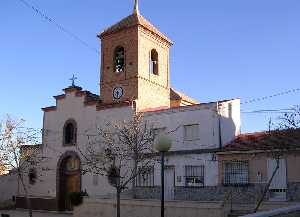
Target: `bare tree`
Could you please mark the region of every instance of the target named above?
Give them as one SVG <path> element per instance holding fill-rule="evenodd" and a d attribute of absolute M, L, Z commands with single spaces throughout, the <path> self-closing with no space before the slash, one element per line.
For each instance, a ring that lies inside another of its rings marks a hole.
<path fill-rule="evenodd" d="M 32 217 L 32 212 L 31 203 L 29 197 L 29 193 L 28 180 L 32 185 L 38 177 L 36 170 L 37 167 L 44 159 L 40 154 L 39 146 L 32 144 L 38 144 L 38 141 L 40 141 L 40 131 L 30 128 L 24 127 L 24 120 L 15 120 L 8 116 L 7 117 L 0 126 L 0 164 L 17 176 L 23 188 L 27 204 L 28 212 L 29 217 Z"/>
<path fill-rule="evenodd" d="M 147 122 L 143 120 L 143 116 L 140 114 L 134 114 L 130 120 L 116 123 L 108 123 L 103 127 L 97 129 L 97 136 L 95 137 L 88 136 L 89 143 L 86 150 L 79 150 L 83 157 L 83 171 L 107 176 L 109 183 L 116 189 L 117 209 L 117 217 L 120 217 L 120 196 L 123 191 L 129 188 L 130 184 L 135 182 L 136 177 L 140 174 L 147 172 L 147 168 L 153 165 L 154 161 L 149 157 L 153 151 L 153 145 L 155 138 L 154 130 Z"/>
<path fill-rule="evenodd" d="M 272 143 L 272 149 L 270 153 L 276 161 L 276 166 L 273 171 L 271 177 L 268 181 L 260 198 L 255 208 L 254 212 L 257 212 L 266 196 L 268 192 L 272 182 L 280 167 L 280 159 L 291 149 L 298 144 L 294 144 L 297 138 L 295 138 L 295 131 L 300 129 L 300 107 L 296 106 L 290 112 L 284 113 L 284 115 L 279 118 L 279 123 L 275 125 L 270 121 L 269 124 L 269 129 L 268 134 L 265 142 Z M 273 130 L 273 126 L 275 126 L 274 128 Z"/>

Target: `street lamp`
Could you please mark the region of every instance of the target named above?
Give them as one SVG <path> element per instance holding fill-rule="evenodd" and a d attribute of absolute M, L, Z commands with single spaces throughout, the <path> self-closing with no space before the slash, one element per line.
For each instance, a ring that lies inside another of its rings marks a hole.
<path fill-rule="evenodd" d="M 172 142 L 170 138 L 165 135 L 161 135 L 157 140 L 157 141 L 155 145 L 155 149 L 161 153 L 161 217 L 164 217 L 164 159 L 165 153 L 169 151 L 172 145 Z"/>

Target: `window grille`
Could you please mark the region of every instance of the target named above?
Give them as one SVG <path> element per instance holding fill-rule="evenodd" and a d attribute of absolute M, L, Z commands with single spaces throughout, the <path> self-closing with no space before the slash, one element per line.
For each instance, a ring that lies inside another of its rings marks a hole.
<path fill-rule="evenodd" d="M 203 166 L 186 166 L 185 169 L 185 174 L 186 186 L 189 187 L 203 187 L 204 185 L 204 171 L 205 167 Z"/>
<path fill-rule="evenodd" d="M 136 186 L 139 187 L 153 187 L 154 185 L 154 168 L 153 166 L 149 166 L 151 167 L 140 168 L 140 172 L 136 179 Z"/>
<path fill-rule="evenodd" d="M 245 185 L 249 183 L 249 162 L 247 161 L 231 161 L 229 162 L 225 162 L 224 180 L 224 184 L 227 185 Z"/>

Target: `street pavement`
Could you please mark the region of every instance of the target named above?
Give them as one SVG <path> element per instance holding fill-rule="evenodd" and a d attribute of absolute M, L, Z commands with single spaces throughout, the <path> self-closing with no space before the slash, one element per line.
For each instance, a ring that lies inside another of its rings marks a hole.
<path fill-rule="evenodd" d="M 72 217 L 72 214 L 68 213 L 64 213 L 50 212 L 43 212 L 34 211 L 33 213 L 33 217 Z M 4 211 L 6 210 L 0 210 L 0 217 L 2 217 L 1 214 L 9 214 L 9 217 L 28 217 L 28 211 L 26 210 L 10 210 Z"/>

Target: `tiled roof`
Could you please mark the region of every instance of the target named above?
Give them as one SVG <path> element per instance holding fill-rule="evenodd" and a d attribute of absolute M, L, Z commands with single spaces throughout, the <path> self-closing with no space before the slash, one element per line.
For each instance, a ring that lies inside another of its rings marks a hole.
<path fill-rule="evenodd" d="M 224 147 L 223 151 L 244 151 L 259 150 L 288 149 L 295 149 L 300 148 L 300 129 L 290 129 L 288 130 L 279 130 L 267 132 L 260 132 L 244 134 L 239 135 L 235 140 Z"/>
<path fill-rule="evenodd" d="M 97 36 L 101 37 L 118 32 L 122 30 L 127 29 L 134 26 L 140 25 L 159 36 L 171 44 L 173 44 L 173 42 L 166 36 L 162 33 L 146 19 L 141 15 L 137 13 L 134 13 L 123 19 L 119 22 L 117 23 L 105 30 Z"/>
<path fill-rule="evenodd" d="M 193 99 L 190 97 L 189 97 L 182 93 L 173 89 L 174 88 L 170 88 L 170 99 L 173 100 L 179 100 L 186 101 L 192 104 L 199 104 L 199 102 L 197 100 Z"/>

